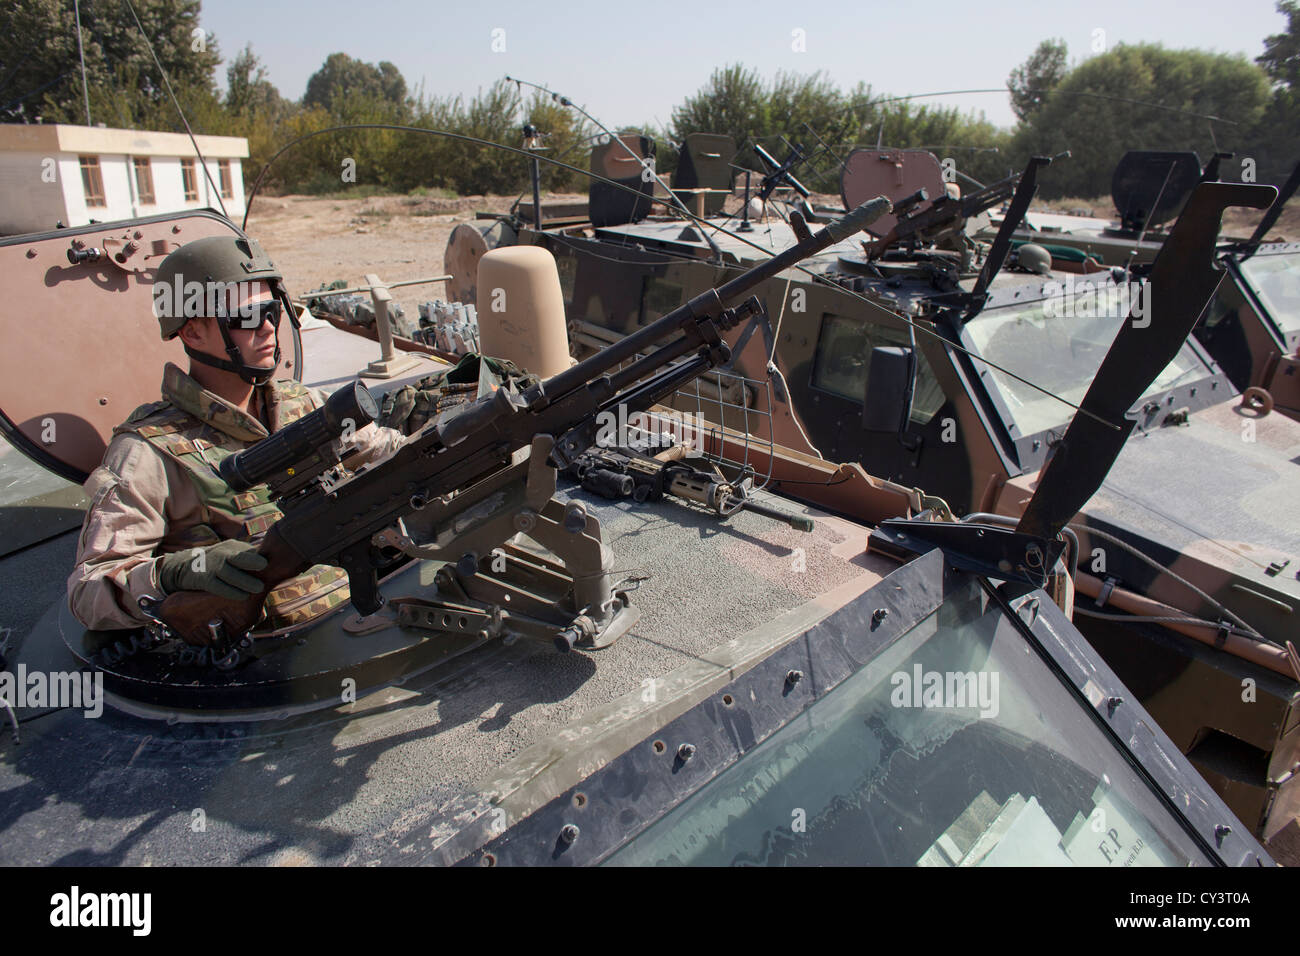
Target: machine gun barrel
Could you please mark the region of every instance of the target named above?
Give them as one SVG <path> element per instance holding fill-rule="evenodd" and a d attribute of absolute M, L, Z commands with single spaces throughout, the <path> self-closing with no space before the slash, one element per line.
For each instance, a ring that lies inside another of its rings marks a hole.
<path fill-rule="evenodd" d="M 294 422 L 240 453 L 226 457 L 219 467 L 219 474 L 234 491 L 242 492 L 264 481 L 275 491 L 302 472 L 304 460 L 317 455 L 316 471 L 334 464 L 340 459 L 330 446 L 333 441 L 346 433 L 353 433 L 379 417 L 379 405 L 363 383 L 357 381 L 334 392 L 322 407 Z"/>
<path fill-rule="evenodd" d="M 725 303 L 738 297 L 767 279 L 835 243 L 850 237 L 893 208 L 888 198 L 878 197 L 862 204 L 840 219 L 827 224 L 824 228 L 717 288 L 708 290 L 646 327 L 608 346 L 595 355 L 543 383 L 541 389 L 545 396 L 562 394 L 634 357 L 675 331 L 683 331 L 706 318 L 716 318 Z"/>
<path fill-rule="evenodd" d="M 889 247 L 917 236 L 923 236 L 940 227 L 947 227 L 975 216 L 1013 196 L 1026 173 L 1020 171 L 958 199 L 942 194 L 927 208 L 897 221 L 888 234 L 864 245 L 868 260 L 882 256 Z M 1027 168 L 1050 164 L 1051 158 L 1034 157 Z M 900 201 L 898 208 L 902 210 L 914 206 L 914 195 Z"/>

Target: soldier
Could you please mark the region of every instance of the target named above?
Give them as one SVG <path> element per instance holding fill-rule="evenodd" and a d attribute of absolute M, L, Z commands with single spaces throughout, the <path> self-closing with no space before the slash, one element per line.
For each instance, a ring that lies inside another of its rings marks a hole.
<path fill-rule="evenodd" d="M 281 302 L 275 295 L 282 277 L 255 241 L 231 236 L 200 239 L 172 252 L 161 264 L 155 282 L 155 307 L 164 341 L 180 336 L 190 360 L 189 374 L 170 362 L 164 367 L 161 401 L 140 407 L 115 431 L 102 462 L 84 485 L 91 500 L 79 542 L 75 568 L 68 582 L 70 610 L 90 629 L 134 628 L 145 622 L 137 601 L 146 594 L 156 597 L 182 590 L 205 590 L 234 600 L 262 591 L 262 583 L 250 573 L 266 566 L 255 546 L 280 515 L 264 485 L 238 495 L 220 478 L 217 466 L 223 458 L 245 448 L 323 404 L 322 396 L 289 379 L 272 380 L 281 358 L 278 337 Z M 319 564 L 270 591 L 258 632 L 301 624 L 349 600 L 345 572 Z M 383 457 L 403 442 L 402 432 L 370 424 L 351 437 L 360 452 L 345 463 L 352 467 Z"/>

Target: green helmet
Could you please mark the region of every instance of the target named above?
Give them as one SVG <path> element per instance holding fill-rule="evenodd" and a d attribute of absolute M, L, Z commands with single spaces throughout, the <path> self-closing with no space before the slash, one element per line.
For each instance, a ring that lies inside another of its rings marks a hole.
<path fill-rule="evenodd" d="M 166 341 L 175 337 L 188 319 L 205 314 L 200 302 L 198 308 L 186 308 L 196 301 L 185 295 L 185 284 L 232 283 L 260 280 L 280 282 L 284 278 L 255 240 L 236 236 L 215 236 L 192 241 L 173 251 L 160 264 L 154 281 L 155 313 L 159 318 L 162 337 Z"/>
<path fill-rule="evenodd" d="M 1050 274 L 1052 262 L 1051 254 L 1042 246 L 1035 243 L 1024 243 L 1017 249 L 1017 264 L 1019 268 L 1031 273 L 1042 275 Z"/>
<path fill-rule="evenodd" d="M 190 318 L 213 315 L 217 320 L 225 343 L 228 360 L 221 360 L 185 346 L 185 351 L 193 360 L 238 374 L 242 379 L 256 385 L 269 381 L 280 361 L 278 337 L 278 311 L 273 318 L 277 331 L 274 364 L 268 368 L 244 364 L 239 350 L 231 338 L 223 291 L 244 282 L 267 281 L 278 297 L 282 295 L 282 276 L 256 240 L 238 236 L 213 236 L 192 241 L 171 252 L 159 266 L 154 282 L 154 311 L 159 321 L 162 339 L 174 339 Z"/>

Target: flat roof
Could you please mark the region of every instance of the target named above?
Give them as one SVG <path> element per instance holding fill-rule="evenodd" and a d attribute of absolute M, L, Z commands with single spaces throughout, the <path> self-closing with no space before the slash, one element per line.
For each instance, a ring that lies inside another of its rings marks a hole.
<path fill-rule="evenodd" d="M 167 156 L 194 157 L 196 153 L 188 135 L 179 133 L 59 124 L 0 124 L 0 151 L 19 152 L 106 154 L 120 154 L 136 156 Z M 205 158 L 243 158 L 249 155 L 248 140 L 243 137 L 196 135 L 195 139 Z"/>

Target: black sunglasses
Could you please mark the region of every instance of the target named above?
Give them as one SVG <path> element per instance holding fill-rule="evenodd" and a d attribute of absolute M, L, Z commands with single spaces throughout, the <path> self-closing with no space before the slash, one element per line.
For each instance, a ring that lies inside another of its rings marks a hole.
<path fill-rule="evenodd" d="M 248 305 L 241 305 L 230 318 L 230 327 L 234 328 L 254 330 L 260 329 L 266 321 L 270 321 L 273 327 L 278 329 L 282 312 L 282 304 L 277 298 Z"/>

